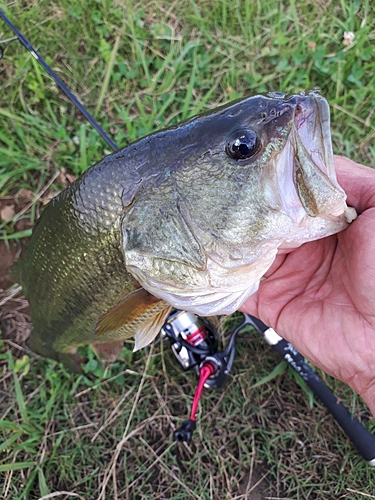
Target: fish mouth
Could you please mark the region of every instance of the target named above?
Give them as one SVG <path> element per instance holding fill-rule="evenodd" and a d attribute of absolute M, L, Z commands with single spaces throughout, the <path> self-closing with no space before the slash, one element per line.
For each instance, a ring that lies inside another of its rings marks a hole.
<path fill-rule="evenodd" d="M 286 206 L 294 206 L 296 211 L 302 207 L 307 214 L 312 217 L 329 215 L 337 216 L 342 214 L 346 198 L 345 193 L 337 183 L 331 139 L 330 126 L 330 113 L 328 103 L 316 90 L 292 96 L 282 100 L 294 107 L 294 114 L 287 142 L 277 161 L 276 169 L 280 193 Z"/>
<path fill-rule="evenodd" d="M 290 101 L 295 103 L 294 128 L 296 142 L 295 149 L 297 156 L 301 153 L 301 145 L 306 152 L 308 152 L 311 161 L 323 172 L 329 177 L 333 175 L 336 180 L 330 129 L 330 109 L 327 101 L 315 90 L 308 93 L 292 97 Z"/>

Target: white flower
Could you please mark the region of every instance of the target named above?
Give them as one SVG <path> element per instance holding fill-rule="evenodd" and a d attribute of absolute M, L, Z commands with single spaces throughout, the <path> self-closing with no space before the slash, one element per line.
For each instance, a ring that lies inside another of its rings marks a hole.
<path fill-rule="evenodd" d="M 354 32 L 349 32 L 345 31 L 344 33 L 343 40 L 343 44 L 347 46 L 352 44 L 354 40 L 355 36 Z"/>

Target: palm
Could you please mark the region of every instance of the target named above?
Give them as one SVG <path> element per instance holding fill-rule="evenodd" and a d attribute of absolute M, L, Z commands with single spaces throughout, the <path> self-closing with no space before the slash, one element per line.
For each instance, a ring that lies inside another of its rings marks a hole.
<path fill-rule="evenodd" d="M 357 208 L 360 215 L 345 231 L 318 241 L 308 243 L 286 255 L 279 255 L 255 294 L 242 306 L 243 310 L 255 315 L 271 326 L 291 343 L 316 365 L 332 375 L 346 382 L 365 398 L 371 409 L 375 414 L 375 204 L 375 171 L 367 169 L 358 171 L 357 166 L 348 160 L 338 159 L 338 178 L 348 194 L 349 204 Z"/>

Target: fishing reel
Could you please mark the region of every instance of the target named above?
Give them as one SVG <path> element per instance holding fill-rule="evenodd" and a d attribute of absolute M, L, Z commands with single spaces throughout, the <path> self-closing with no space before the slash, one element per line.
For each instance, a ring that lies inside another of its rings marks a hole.
<path fill-rule="evenodd" d="M 184 370 L 193 369 L 198 377 L 198 382 L 193 401 L 189 419 L 185 420 L 181 427 L 174 432 L 174 440 L 181 442 L 191 441 L 193 432 L 196 427 L 196 412 L 203 388 L 220 388 L 225 382 L 233 365 L 235 354 L 235 339 L 239 329 L 234 330 L 225 351 L 218 352 L 218 336 L 207 320 L 189 312 L 177 310 L 171 314 L 161 330 L 161 337 L 169 340 L 173 353 Z"/>

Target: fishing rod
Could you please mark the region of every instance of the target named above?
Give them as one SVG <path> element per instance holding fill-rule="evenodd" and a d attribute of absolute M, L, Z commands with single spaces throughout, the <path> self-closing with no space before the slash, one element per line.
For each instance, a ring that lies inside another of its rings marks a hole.
<path fill-rule="evenodd" d="M 173 353 L 184 369 L 194 369 L 199 379 L 194 398 L 190 416 L 174 434 L 174 440 L 182 442 L 192 440 L 192 434 L 196 426 L 195 415 L 203 387 L 219 388 L 223 385 L 230 373 L 235 358 L 235 340 L 239 331 L 247 325 L 252 325 L 264 339 L 302 378 L 311 389 L 315 395 L 326 407 L 336 420 L 361 455 L 371 466 L 375 466 L 375 438 L 345 407 L 334 395 L 310 367 L 302 356 L 293 346 L 260 320 L 243 312 L 244 320 L 233 332 L 225 350 L 219 353 L 217 334 L 204 319 L 184 311 L 175 311 L 168 318 L 161 331 L 162 336 L 170 341 Z M 0 59 L 3 53 L 1 44 L 7 44 L 18 39 L 24 46 L 43 67 L 73 103 L 87 119 L 110 147 L 114 151 L 119 149 L 90 114 L 37 52 L 26 38 L 0 10 L 0 16 L 13 32 L 15 37 L 0 41 Z"/>
<path fill-rule="evenodd" d="M 1 9 L 0 11 L 0 16 L 3 20 L 14 33 L 16 37 L 2 41 L 4 43 L 9 43 L 14 40 L 18 39 L 37 61 L 47 72 L 55 82 L 85 117 L 89 122 L 98 132 L 101 136 L 111 148 L 114 152 L 119 149 L 113 141 L 100 126 L 94 118 L 79 101 L 60 78 L 37 52 L 28 40 L 11 22 Z M 0 57 L 2 56 L 2 52 L 0 52 Z"/>

